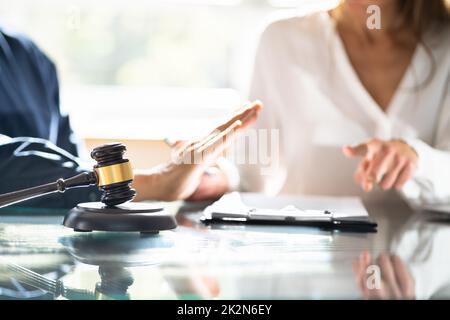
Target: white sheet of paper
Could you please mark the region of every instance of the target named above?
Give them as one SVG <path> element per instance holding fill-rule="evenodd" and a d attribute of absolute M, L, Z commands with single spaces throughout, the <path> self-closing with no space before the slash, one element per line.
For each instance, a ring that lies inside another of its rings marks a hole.
<path fill-rule="evenodd" d="M 289 216 L 309 218 L 318 218 L 323 217 L 323 212 L 326 210 L 332 211 L 335 218 L 357 216 L 361 217 L 368 216 L 368 212 L 364 207 L 360 199 L 355 197 L 333 197 L 301 196 L 285 196 L 271 197 L 255 193 L 243 193 L 233 192 L 223 196 L 217 201 L 205 209 L 204 214 L 206 218 L 211 218 L 212 212 L 245 216 L 252 214 L 251 211 L 257 209 L 257 214 L 261 216 L 266 215 L 275 215 L 286 216 L 286 210 L 290 210 Z M 258 217 L 253 214 L 252 218 Z"/>

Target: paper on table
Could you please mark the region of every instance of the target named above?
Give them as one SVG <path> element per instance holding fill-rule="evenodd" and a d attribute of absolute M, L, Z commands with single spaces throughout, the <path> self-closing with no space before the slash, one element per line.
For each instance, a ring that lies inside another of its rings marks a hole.
<path fill-rule="evenodd" d="M 221 212 L 231 214 L 242 215 L 246 216 L 248 212 L 255 208 L 254 207 L 246 206 L 242 201 L 240 194 L 237 192 L 233 192 L 224 195 L 218 200 L 204 210 L 204 217 L 210 220 L 213 212 Z"/>
<path fill-rule="evenodd" d="M 281 195 L 274 197 L 267 196 L 259 193 L 241 193 L 242 202 L 249 206 L 253 206 L 263 208 L 277 209 L 292 205 L 298 208 L 314 210 L 328 210 L 332 211 L 335 217 L 368 217 L 368 213 L 359 197 L 344 197 L 301 195 Z"/>
<path fill-rule="evenodd" d="M 368 213 L 358 198 L 350 197 L 324 197 L 310 196 L 306 197 L 298 196 L 288 196 L 270 197 L 254 193 L 242 193 L 234 192 L 225 195 L 217 201 L 204 210 L 204 215 L 206 219 L 211 219 L 212 213 L 232 214 L 237 216 L 247 217 L 251 215 L 253 219 L 263 215 L 274 215 L 278 212 L 279 216 L 286 216 L 289 210 L 289 216 L 300 218 L 303 217 L 310 219 L 324 219 L 323 214 L 324 210 L 329 210 L 333 212 L 333 218 L 354 217 L 368 217 Z"/>

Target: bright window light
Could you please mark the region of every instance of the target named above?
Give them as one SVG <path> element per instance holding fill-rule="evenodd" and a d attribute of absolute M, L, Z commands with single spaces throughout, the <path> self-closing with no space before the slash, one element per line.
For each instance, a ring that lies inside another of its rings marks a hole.
<path fill-rule="evenodd" d="M 28 35 L 48 54 L 58 67 L 62 91 L 62 106 L 70 115 L 79 136 L 86 138 L 120 138 L 159 139 L 170 135 L 180 139 L 198 133 L 205 128 L 210 127 L 243 100 L 251 73 L 254 49 L 260 32 L 269 15 L 279 7 L 290 8 L 302 12 L 314 6 L 330 4 L 328 0 L 166 0 L 101 0 L 97 1 L 85 0 L 62 1 L 58 0 L 0 0 L 0 22 L 3 27 L 11 27 Z M 101 121 L 94 126 L 85 119 L 93 119 L 92 114 L 102 114 Z M 120 133 L 113 129 L 118 122 L 122 123 Z"/>

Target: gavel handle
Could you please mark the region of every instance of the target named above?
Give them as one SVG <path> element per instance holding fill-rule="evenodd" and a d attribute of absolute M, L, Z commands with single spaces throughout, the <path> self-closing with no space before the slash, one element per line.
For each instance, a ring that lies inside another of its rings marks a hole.
<path fill-rule="evenodd" d="M 20 202 L 52 193 L 57 192 L 63 193 L 67 189 L 78 187 L 93 185 L 97 185 L 97 175 L 93 172 L 85 172 L 70 178 L 66 179 L 59 179 L 55 182 L 50 183 L 39 186 L 21 190 L 12 192 L 6 194 L 0 195 L 0 208 L 4 207 Z"/>

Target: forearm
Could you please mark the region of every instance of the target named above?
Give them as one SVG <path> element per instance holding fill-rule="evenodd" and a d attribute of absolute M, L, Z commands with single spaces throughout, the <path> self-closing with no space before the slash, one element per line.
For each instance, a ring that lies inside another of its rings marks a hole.
<path fill-rule="evenodd" d="M 133 201 L 144 201 L 148 200 L 161 201 L 172 201 L 179 200 L 182 196 L 179 191 L 179 185 L 183 183 L 178 179 L 178 171 L 175 164 L 167 163 L 148 170 L 136 170 L 132 186 L 136 191 L 136 196 Z"/>
<path fill-rule="evenodd" d="M 154 184 L 154 176 L 150 174 L 140 173 L 136 173 L 138 174 L 135 174 L 132 186 L 136 191 L 136 196 L 133 201 L 142 201 L 147 200 L 156 199 L 156 195 L 154 193 L 154 188 L 152 187 Z"/>
<path fill-rule="evenodd" d="M 202 166 L 193 164 L 183 164 L 167 163 L 145 171 L 136 171 L 132 187 L 137 191 L 137 195 L 135 201 L 153 200 L 160 201 L 171 201 L 191 199 L 197 200 L 209 198 L 214 194 L 222 191 L 224 187 L 220 185 L 223 181 L 221 175 L 214 175 L 215 179 L 208 179 L 204 180 L 204 169 Z"/>
<path fill-rule="evenodd" d="M 206 173 L 199 171 L 190 176 L 189 179 L 185 179 L 186 176 L 184 170 L 186 165 L 176 166 L 178 165 L 169 164 L 146 171 L 136 171 L 132 186 L 138 192 L 134 200 L 136 201 L 155 200 L 160 201 L 191 200 L 193 201 L 215 199 L 219 197 L 230 190 L 229 178 L 220 167 L 212 167 L 208 169 Z M 200 180 L 198 184 L 194 181 Z"/>

